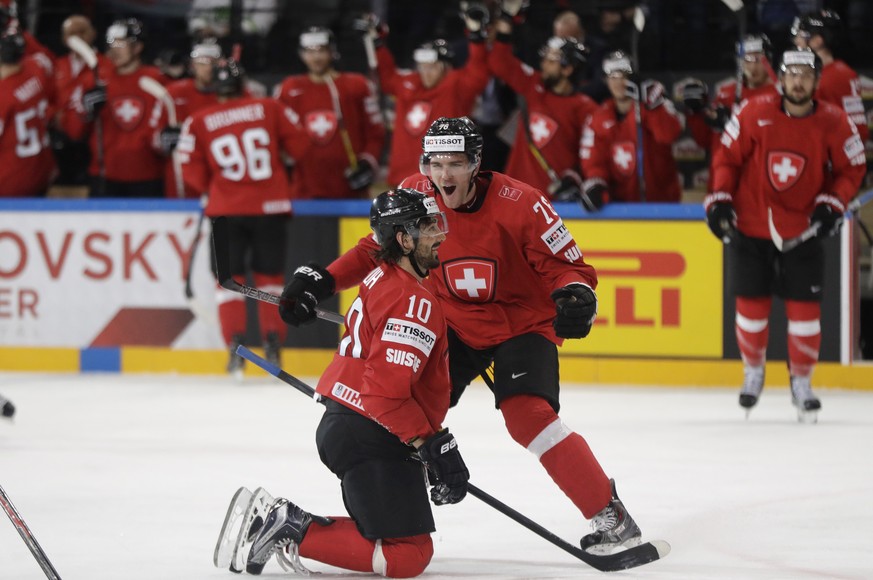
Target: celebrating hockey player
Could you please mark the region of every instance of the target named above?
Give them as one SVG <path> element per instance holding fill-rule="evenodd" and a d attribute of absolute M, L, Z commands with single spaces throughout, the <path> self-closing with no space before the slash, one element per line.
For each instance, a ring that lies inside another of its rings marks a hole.
<path fill-rule="evenodd" d="M 772 293 L 784 299 L 787 316 L 788 354 L 792 401 L 803 420 L 814 420 L 821 403 L 811 390 L 811 377 L 818 358 L 821 340 L 820 309 L 824 279 L 823 239 L 838 233 L 848 201 L 856 194 L 865 173 L 864 147 L 856 128 L 841 108 L 813 98 L 823 68 L 820 58 L 808 48 L 785 51 L 779 73 L 783 96 L 765 96 L 745 102 L 727 125 L 713 163 L 713 191 L 704 199 L 708 224 L 713 233 L 728 244 L 726 249 L 727 269 L 736 303 L 736 337 L 744 364 L 744 380 L 738 403 L 747 410 L 755 406 L 763 388 Z M 783 253 L 782 240 L 797 238 L 810 226 L 817 228 L 815 237 Z"/>
<path fill-rule="evenodd" d="M 344 503 L 350 517 L 318 517 L 287 500 L 266 498 L 262 507 L 251 501 L 243 523 L 247 531 L 259 513 L 267 513 L 248 551 L 246 572 L 259 575 L 274 552 L 285 569 L 304 571 L 297 555 L 351 570 L 376 573 L 391 578 L 415 577 L 423 572 L 435 551 L 430 534 L 436 530 L 428 498 L 425 477 L 415 453 L 428 470 L 433 504 L 454 504 L 465 498 L 469 474 L 453 437 L 442 425 L 449 407 L 451 386 L 447 358 L 446 324 L 440 302 L 422 282 L 440 262 L 438 249 L 446 238 L 446 219 L 433 198 L 413 189 L 393 189 L 381 194 L 371 203 L 370 220 L 377 248 L 376 267 L 366 276 L 345 318 L 346 329 L 333 360 L 319 380 L 317 391 L 326 399 L 326 409 L 315 435 L 320 459 L 340 479 Z M 224 529 L 218 545 L 220 551 L 231 542 Z M 292 284 L 305 287 L 308 279 L 299 277 Z M 234 551 L 245 550 L 249 545 L 244 540 Z"/>
<path fill-rule="evenodd" d="M 426 131 L 420 163 L 421 173 L 403 180 L 403 186 L 432 193 L 440 209 L 446 212 L 451 234 L 440 247 L 441 267 L 434 269 L 424 283 L 440 302 L 448 323 L 452 404 L 456 404 L 471 381 L 479 376 L 486 377 L 511 438 L 534 454 L 561 490 L 592 523 L 595 531 L 581 539 L 585 550 L 602 553 L 641 543 L 641 532 L 617 496 L 614 488 L 584 439 L 559 418 L 559 377 L 557 347 L 567 338 L 585 338 L 590 332 L 597 312 L 596 275 L 544 192 L 503 174 L 479 171 L 483 139 L 477 127 L 468 118 L 440 118 Z M 370 236 L 324 269 L 314 264 L 299 268 L 283 293 L 282 319 L 295 326 L 314 320 L 317 302 L 360 281 L 373 266 L 371 253 L 379 244 Z M 493 379 L 485 372 L 493 364 Z"/>
<path fill-rule="evenodd" d="M 232 244 L 230 248 L 230 272 L 238 282 L 245 283 L 247 256 L 251 253 L 251 268 L 256 287 L 267 292 L 277 292 L 283 285 L 286 227 L 291 211 L 288 181 L 281 157 L 283 151 L 295 159 L 305 151 L 296 115 L 289 109 L 273 99 L 244 96 L 242 71 L 232 59 L 221 59 L 214 62 L 212 88 L 218 97 L 219 104 L 196 111 L 184 124 L 177 149 L 181 159 L 184 181 L 192 189 L 209 194 L 204 214 L 209 217 L 228 216 Z M 224 338 L 229 347 L 228 372 L 240 378 L 244 360 L 236 354 L 236 346 L 244 342 L 246 327 L 245 296 L 219 287 L 219 319 Z M 273 308 L 259 302 L 259 325 L 268 360 L 278 365 L 286 328 Z"/>

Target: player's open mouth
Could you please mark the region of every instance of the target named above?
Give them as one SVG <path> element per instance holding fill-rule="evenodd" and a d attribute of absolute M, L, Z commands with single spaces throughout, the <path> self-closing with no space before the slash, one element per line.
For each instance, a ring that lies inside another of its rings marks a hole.
<path fill-rule="evenodd" d="M 457 187 L 456 185 L 446 185 L 448 186 L 443 186 L 443 189 L 447 195 L 451 196 L 453 194 Z"/>

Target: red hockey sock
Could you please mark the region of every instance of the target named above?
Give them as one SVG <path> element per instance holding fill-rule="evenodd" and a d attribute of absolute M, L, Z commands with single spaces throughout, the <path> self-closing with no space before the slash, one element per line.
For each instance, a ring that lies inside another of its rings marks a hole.
<path fill-rule="evenodd" d="M 736 297 L 735 333 L 738 345 L 743 360 L 746 365 L 757 367 L 763 366 L 766 361 L 766 354 L 769 331 L 769 318 L 772 302 L 772 297 Z"/>
<path fill-rule="evenodd" d="M 245 334 L 246 328 L 246 314 L 244 298 L 241 294 L 237 293 L 218 287 L 217 295 L 218 307 L 218 315 L 223 337 L 226 344 L 230 344 L 234 335 L 241 335 Z M 240 277 L 234 277 L 239 282 L 244 284 L 244 280 Z"/>
<path fill-rule="evenodd" d="M 590 519 L 606 506 L 611 497 L 611 487 L 608 479 L 583 437 L 569 429 L 561 420 L 546 400 L 532 395 L 515 395 L 501 402 L 500 409 L 503 414 L 507 429 L 514 440 L 536 455 L 547 472 L 563 492 L 580 510 L 586 519 Z"/>
<path fill-rule="evenodd" d="M 354 521 L 347 517 L 332 517 L 334 523 L 324 526 L 313 522 L 298 550 L 301 556 L 341 568 L 362 572 L 376 573 L 390 578 L 405 578 L 420 575 L 428 565 L 433 555 L 433 544 L 429 534 L 375 541 L 364 538 L 358 530 Z"/>
<path fill-rule="evenodd" d="M 262 337 L 266 337 L 267 333 L 277 333 L 280 343 L 284 343 L 287 327 L 279 315 L 277 306 L 266 302 L 258 301 L 258 314 Z M 273 275 L 258 273 L 253 273 L 253 279 L 256 287 L 260 290 L 281 296 L 284 279 L 281 274 Z"/>
<path fill-rule="evenodd" d="M 817 302 L 787 300 L 786 305 L 786 312 L 788 320 L 788 348 L 789 370 L 792 376 L 806 377 L 810 376 L 819 356 L 821 337 L 820 319 L 821 305 Z"/>

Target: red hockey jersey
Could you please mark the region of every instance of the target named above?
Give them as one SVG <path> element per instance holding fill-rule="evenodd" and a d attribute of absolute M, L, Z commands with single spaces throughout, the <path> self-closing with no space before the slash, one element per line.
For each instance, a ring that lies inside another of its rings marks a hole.
<path fill-rule="evenodd" d="M 676 163 L 672 153 L 672 144 L 681 134 L 682 124 L 671 103 L 667 101 L 653 110 L 642 107 L 641 116 L 643 131 L 643 176 L 646 187 L 646 200 L 641 200 L 637 168 L 637 124 L 632 112 L 619 119 L 613 99 L 609 99 L 593 114 L 583 133 L 580 155 L 583 170 L 586 180 L 600 180 L 606 184 L 611 201 L 634 202 L 678 202 L 681 197 L 681 187 Z"/>
<path fill-rule="evenodd" d="M 869 137 L 869 131 L 860 89 L 860 80 L 858 74 L 842 60 L 838 59 L 823 67 L 815 99 L 833 104 L 845 111 L 851 122 L 855 124 L 861 138 L 865 144 Z"/>
<path fill-rule="evenodd" d="M 702 148 L 712 151 L 720 143 L 720 133 L 711 127 L 706 121 L 702 112 L 687 115 L 686 119 L 688 128 L 693 138 Z M 723 84 L 719 89 L 717 94 L 713 100 L 713 105 L 720 105 L 726 107 L 730 110 L 734 109 L 736 99 L 735 92 L 736 82 Z M 760 86 L 753 89 L 744 84 L 741 91 L 741 100 L 745 100 L 760 96 L 771 95 L 778 96 L 779 92 L 776 85 L 771 83 Z"/>
<path fill-rule="evenodd" d="M 819 194 L 832 194 L 846 204 L 857 192 L 866 170 L 864 148 L 856 129 L 842 109 L 825 102 L 816 102 L 814 113 L 802 118 L 789 117 L 783 110 L 781 97 L 765 96 L 742 103 L 738 114 L 731 118 L 722 136 L 722 146 L 717 150 L 713 163 L 713 192 L 731 194 L 737 217 L 737 227 L 745 235 L 769 240 L 768 209 L 772 209 L 774 225 L 783 238 L 797 237 L 809 226 L 809 219 Z"/>
<path fill-rule="evenodd" d="M 207 216 L 232 215 L 256 215 L 286 213 L 291 211 L 290 193 L 286 171 L 279 154 L 283 151 L 295 158 L 306 152 L 295 113 L 274 99 L 242 97 L 197 111 L 184 122 L 177 150 L 182 164 L 184 181 L 194 190 L 208 193 L 209 199 L 205 212 Z"/>
<path fill-rule="evenodd" d="M 598 281 L 594 268 L 585 262 L 581 250 L 544 193 L 526 184 L 499 173 L 484 172 L 476 179 L 477 201 L 471 210 L 452 210 L 445 207 L 439 194 L 435 195 L 439 208 L 446 213 L 449 229 L 446 240 L 439 246 L 440 266 L 431 272 L 425 283 L 441 303 L 448 323 L 465 343 L 478 349 L 494 346 L 516 336 L 535 332 L 558 344 L 564 342 L 555 335 L 552 325 L 555 314 L 555 305 L 549 296 L 552 291 L 570 283 L 579 282 L 595 288 Z M 335 279 L 338 290 L 351 287 L 372 267 L 371 251 L 377 247 L 370 235 L 327 267 Z M 404 180 L 401 185 L 434 195 L 428 177 L 418 174 Z"/>
<path fill-rule="evenodd" d="M 408 175 L 418 172 L 423 136 L 433 121 L 440 117 L 459 117 L 471 114 L 476 98 L 484 89 L 490 79 L 486 59 L 487 53 L 483 43 L 469 43 L 469 59 L 463 68 L 449 71 L 437 85 L 429 89 L 424 87 L 418 72 L 406 73 L 398 72 L 392 55 L 386 47 L 380 47 L 377 51 L 379 77 L 382 91 L 395 97 L 395 120 L 391 146 L 388 179 L 388 184 L 397 184 Z"/>
<path fill-rule="evenodd" d="M 365 157 L 377 169 L 385 138 L 385 127 L 372 86 L 364 76 L 356 73 L 341 73 L 334 80 L 338 95 L 341 121 L 332 105 L 331 95 L 327 83 L 315 83 L 307 74 L 286 78 L 276 92 L 276 98 L 296 112 L 310 144 L 307 155 L 297 160 L 292 176 L 292 198 L 360 198 L 367 193 L 351 190 L 344 173 L 351 167 L 341 131 L 340 121 L 347 132 L 353 153 L 358 157 Z"/>
<path fill-rule="evenodd" d="M 336 354 L 318 382 L 317 391 L 375 420 L 404 442 L 420 437 L 427 438 L 440 430 L 448 409 L 451 387 L 448 368 L 448 352 L 445 320 L 440 303 L 415 277 L 393 265 L 383 264 L 366 275 L 360 286 L 358 295 L 345 316 L 346 328 Z"/>
<path fill-rule="evenodd" d="M 53 114 L 52 82 L 45 70 L 30 58 L 23 60 L 19 72 L 0 80 L 0 197 L 29 196 L 44 193 L 53 175 L 55 164 L 47 133 L 47 128 Z"/>
<path fill-rule="evenodd" d="M 546 89 L 543 84 L 539 72 L 522 63 L 512 53 L 511 44 L 504 42 L 495 42 L 488 58 L 488 65 L 494 75 L 508 84 L 512 89 L 526 100 L 528 112 L 530 136 L 549 166 L 560 176 L 567 170 L 580 174 L 578 149 L 585 123 L 598 106 L 590 97 L 581 94 L 559 95 Z M 527 135 L 522 124 L 525 120 L 521 116 L 507 164 L 505 173 L 543 191 L 548 191 L 551 179 L 530 150 Z"/>

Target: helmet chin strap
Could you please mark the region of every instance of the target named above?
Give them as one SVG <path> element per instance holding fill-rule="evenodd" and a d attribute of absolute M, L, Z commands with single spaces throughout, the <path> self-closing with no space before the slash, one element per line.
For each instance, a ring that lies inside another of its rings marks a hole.
<path fill-rule="evenodd" d="M 409 260 L 410 264 L 417 275 L 422 278 L 426 278 L 429 273 L 429 269 L 422 269 L 417 260 L 415 256 L 415 252 L 418 246 L 418 241 L 417 237 L 414 241 L 414 245 L 412 250 L 408 253 L 404 254 L 407 258 Z"/>

